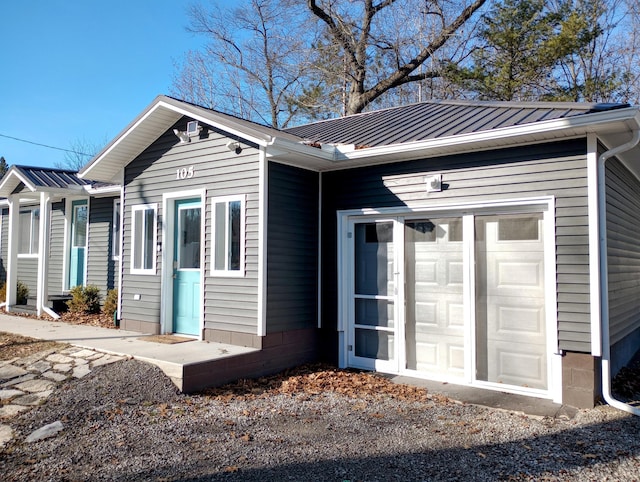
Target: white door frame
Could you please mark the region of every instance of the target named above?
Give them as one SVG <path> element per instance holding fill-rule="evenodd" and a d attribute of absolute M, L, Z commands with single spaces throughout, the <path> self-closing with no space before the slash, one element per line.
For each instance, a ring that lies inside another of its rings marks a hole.
<path fill-rule="evenodd" d="M 429 217 L 463 217 L 464 307 L 465 327 L 465 383 L 489 389 L 553 399 L 560 403 L 562 396 L 562 381 L 561 356 L 558 352 L 556 288 L 555 237 L 555 199 L 551 196 L 526 199 L 515 199 L 496 202 L 454 204 L 437 207 L 418 206 L 410 208 L 386 208 L 338 211 L 337 216 L 338 232 L 338 307 L 339 367 L 349 367 L 349 345 L 354 345 L 351 336 L 354 314 L 353 300 L 354 274 L 352 267 L 354 258 L 354 224 L 361 222 L 379 222 L 392 219 L 401 222 L 394 224 L 394 254 L 399 281 L 405 279 L 403 258 L 396 257 L 401 253 L 404 258 L 403 234 L 396 236 L 398 224 L 404 226 L 404 218 Z M 548 390 L 539 390 L 475 381 L 475 261 L 474 220 L 477 215 L 513 214 L 528 212 L 543 213 L 544 237 L 545 300 L 546 322 Z M 399 365 L 397 370 L 388 371 L 418 378 L 427 378 L 416 371 L 402 368 L 405 364 L 404 329 L 404 305 L 404 282 L 396 282 L 397 289 L 403 289 L 398 294 L 396 311 L 400 311 L 398 318 L 396 349 Z M 383 366 L 374 368 L 384 371 Z"/>
<path fill-rule="evenodd" d="M 206 212 L 206 189 L 198 189 L 172 192 L 163 194 L 161 244 L 162 242 L 161 269 L 161 292 L 160 325 L 162 334 L 173 333 L 173 265 L 174 247 L 175 201 L 183 199 L 200 198 L 201 204 L 201 242 L 200 246 L 201 272 L 201 278 L 199 334 L 198 339 L 202 340 L 204 332 L 204 282 L 206 268 L 205 264 Z"/>

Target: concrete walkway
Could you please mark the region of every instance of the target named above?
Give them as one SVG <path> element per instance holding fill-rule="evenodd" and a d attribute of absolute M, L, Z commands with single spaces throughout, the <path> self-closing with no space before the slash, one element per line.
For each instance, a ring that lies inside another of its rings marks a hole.
<path fill-rule="evenodd" d="M 70 344 L 79 347 L 120 356 L 126 356 L 157 365 L 182 389 L 181 381 L 184 367 L 259 351 L 257 349 L 195 340 L 182 343 L 169 344 L 154 342 L 155 335 L 83 325 L 74 325 L 65 323 L 0 314 L 0 332 L 6 332 L 34 338 Z"/>

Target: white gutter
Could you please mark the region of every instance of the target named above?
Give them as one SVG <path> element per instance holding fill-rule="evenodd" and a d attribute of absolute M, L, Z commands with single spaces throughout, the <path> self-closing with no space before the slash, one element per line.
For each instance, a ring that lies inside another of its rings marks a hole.
<path fill-rule="evenodd" d="M 633 136 L 631 140 L 604 153 L 598 158 L 598 204 L 599 258 L 601 307 L 601 320 L 600 324 L 602 345 L 602 390 L 605 401 L 613 407 L 635 415 L 640 416 L 640 407 L 635 407 L 614 398 L 611 392 L 611 366 L 610 359 L 611 355 L 610 338 L 608 276 L 606 207 L 605 164 L 608 159 L 633 148 L 640 143 L 640 129 L 633 130 Z"/>

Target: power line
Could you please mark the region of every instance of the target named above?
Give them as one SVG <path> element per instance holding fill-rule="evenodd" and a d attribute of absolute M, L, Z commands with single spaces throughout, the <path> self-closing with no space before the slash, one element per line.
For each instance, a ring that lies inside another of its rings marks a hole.
<path fill-rule="evenodd" d="M 0 137 L 8 138 L 14 140 L 30 144 L 47 148 L 62 151 L 81 155 L 91 157 L 93 156 L 93 154 L 89 154 L 76 151 L 48 145 L 32 141 L 11 136 L 2 134 L 0 134 Z"/>

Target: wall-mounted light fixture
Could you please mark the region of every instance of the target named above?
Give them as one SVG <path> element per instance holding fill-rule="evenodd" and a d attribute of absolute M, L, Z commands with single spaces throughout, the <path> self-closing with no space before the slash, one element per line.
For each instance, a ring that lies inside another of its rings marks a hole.
<path fill-rule="evenodd" d="M 227 149 L 236 153 L 236 154 L 240 154 L 242 152 L 242 148 L 239 142 L 237 141 L 229 141 L 226 145 Z"/>
<path fill-rule="evenodd" d="M 177 129 L 173 129 L 174 134 L 179 138 L 181 144 L 182 143 L 186 143 L 190 142 L 190 138 L 187 132 L 180 131 Z"/>
<path fill-rule="evenodd" d="M 426 188 L 427 192 L 438 192 L 442 191 L 442 174 L 435 174 L 426 177 Z"/>

